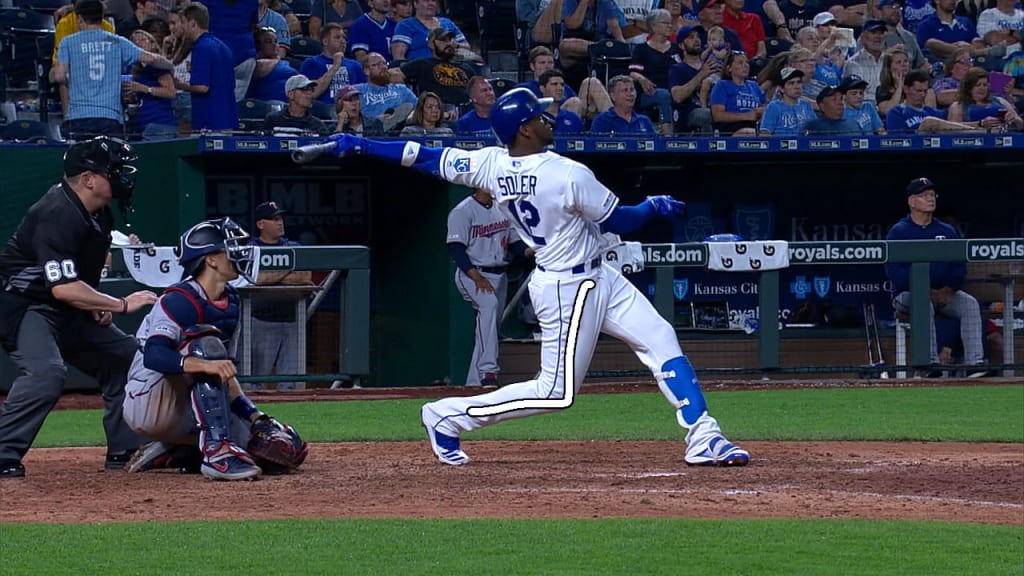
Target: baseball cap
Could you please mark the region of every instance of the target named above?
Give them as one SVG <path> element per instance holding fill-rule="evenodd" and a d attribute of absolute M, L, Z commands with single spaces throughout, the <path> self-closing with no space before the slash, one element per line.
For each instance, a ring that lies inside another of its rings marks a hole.
<path fill-rule="evenodd" d="M 699 35 L 703 36 L 706 32 L 702 26 L 698 25 L 687 25 L 680 28 L 676 35 L 676 41 L 680 43 L 689 35 L 694 32 L 698 32 Z"/>
<path fill-rule="evenodd" d="M 838 89 L 843 92 L 859 88 L 865 88 L 868 86 L 868 82 L 858 75 L 853 74 L 843 78 L 839 84 Z"/>
<path fill-rule="evenodd" d="M 307 76 L 299 74 L 291 77 L 285 82 L 285 93 L 291 92 L 292 90 L 305 88 L 311 86 L 316 87 L 316 82 L 309 79 Z"/>
<path fill-rule="evenodd" d="M 703 2 L 695 2 L 697 11 L 698 12 L 706 8 L 709 8 L 717 4 L 721 3 L 721 0 L 706 0 Z"/>
<path fill-rule="evenodd" d="M 833 94 L 841 92 L 838 87 L 834 86 L 827 86 L 819 92 L 816 98 L 817 103 L 821 103 L 825 99 Z"/>
<path fill-rule="evenodd" d="M 925 177 L 919 177 L 921 178 L 916 178 L 910 181 L 906 189 L 907 196 L 912 196 L 928 190 L 934 190 L 935 186 L 931 180 Z"/>
<path fill-rule="evenodd" d="M 880 9 L 886 6 L 893 5 L 902 5 L 904 4 L 903 0 L 878 0 L 876 7 Z"/>
<path fill-rule="evenodd" d="M 362 93 L 358 89 L 351 85 L 346 85 L 335 93 L 335 101 L 347 100 Z"/>
<path fill-rule="evenodd" d="M 442 27 L 438 27 L 431 30 L 429 34 L 427 39 L 429 43 L 441 38 L 452 38 L 456 36 L 455 32 L 449 30 Z"/>
<path fill-rule="evenodd" d="M 814 18 L 812 22 L 814 26 L 820 26 L 836 22 L 835 16 L 829 12 L 819 12 Z"/>
<path fill-rule="evenodd" d="M 255 210 L 255 221 L 272 219 L 277 216 L 287 214 L 287 210 L 281 209 L 277 203 L 273 201 L 265 202 L 258 205 Z"/>
<path fill-rule="evenodd" d="M 885 22 L 879 19 L 872 18 L 867 20 L 864 25 L 863 28 L 864 31 L 884 31 L 886 28 Z"/>
<path fill-rule="evenodd" d="M 804 73 L 800 70 L 795 68 L 790 67 L 786 67 L 781 70 L 780 75 L 781 79 L 783 83 L 787 82 L 793 78 L 800 78 L 804 77 Z"/>

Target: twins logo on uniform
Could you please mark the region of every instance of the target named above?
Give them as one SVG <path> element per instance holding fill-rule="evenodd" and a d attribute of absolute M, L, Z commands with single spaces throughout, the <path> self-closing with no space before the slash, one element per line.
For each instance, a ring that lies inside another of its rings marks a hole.
<path fill-rule="evenodd" d="M 491 237 L 496 234 L 503 233 L 508 229 L 510 224 L 508 220 L 501 220 L 503 221 L 481 225 L 475 224 L 471 226 L 471 238 Z"/>
<path fill-rule="evenodd" d="M 681 301 L 684 299 L 688 292 L 688 279 L 678 279 L 673 281 L 673 294 L 676 300 Z"/>

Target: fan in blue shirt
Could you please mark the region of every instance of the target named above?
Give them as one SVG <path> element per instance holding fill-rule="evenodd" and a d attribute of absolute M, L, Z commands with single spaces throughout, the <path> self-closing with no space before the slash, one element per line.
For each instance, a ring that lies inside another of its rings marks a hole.
<path fill-rule="evenodd" d="M 760 133 L 775 136 L 796 136 L 801 135 L 805 124 L 816 118 L 815 112 L 807 101 L 801 98 L 804 73 L 799 69 L 787 67 L 782 70 L 780 74 L 782 82 L 781 98 L 768 103 L 760 124 Z"/>
<path fill-rule="evenodd" d="M 481 76 L 472 76 L 467 85 L 467 91 L 473 108 L 457 120 L 455 133 L 491 133 L 491 123 L 489 118 L 490 110 L 496 99 L 493 87 L 487 79 Z"/>
<path fill-rule="evenodd" d="M 954 131 L 971 131 L 977 128 L 962 124 L 945 120 L 945 113 L 925 105 L 925 100 L 929 86 L 929 76 L 921 70 L 914 70 L 906 75 L 904 82 L 904 103 L 890 109 L 886 116 L 886 128 L 889 133 L 937 132 Z"/>
<path fill-rule="evenodd" d="M 391 59 L 391 44 L 396 28 L 396 21 L 388 16 L 391 7 L 390 0 L 368 0 L 369 12 L 359 17 L 348 30 L 348 37 L 349 55 L 361 63 L 368 53 L 378 53 L 384 55 L 387 59 Z"/>
<path fill-rule="evenodd" d="M 609 79 L 609 93 L 613 103 L 613 107 L 594 118 L 591 127 L 591 133 L 633 134 L 655 136 L 656 131 L 652 122 L 647 116 L 635 113 L 634 108 L 637 96 L 634 81 L 630 76 L 620 75 Z"/>
<path fill-rule="evenodd" d="M 844 77 L 839 87 L 844 93 L 845 108 L 843 114 L 843 118 L 852 120 L 857 123 L 864 134 L 880 134 L 885 132 L 883 125 L 875 105 L 864 100 L 865 90 L 868 83 L 856 74 Z"/>
<path fill-rule="evenodd" d="M 304 59 L 299 72 L 317 82 L 317 88 L 314 93 L 314 98 L 324 103 L 333 105 L 335 94 L 345 86 L 366 82 L 367 78 L 360 62 L 343 57 L 347 44 L 345 34 L 341 26 L 335 23 L 329 23 L 322 28 L 320 34 L 320 40 L 322 44 L 322 54 Z"/>
<path fill-rule="evenodd" d="M 804 128 L 805 132 L 810 135 L 860 135 L 864 133 L 857 121 L 844 117 L 844 107 L 842 91 L 837 87 L 826 87 L 818 94 L 817 101 L 822 117 L 809 121 Z"/>
<path fill-rule="evenodd" d="M 437 0 L 418 0 L 414 3 L 416 8 L 416 16 L 401 20 L 396 26 L 391 45 L 391 52 L 393 60 L 413 60 L 421 58 L 429 58 L 433 55 L 428 40 L 429 32 L 434 28 L 439 27 L 452 32 L 457 47 L 469 49 L 469 45 L 465 35 L 450 19 L 443 17 L 435 17 Z"/>

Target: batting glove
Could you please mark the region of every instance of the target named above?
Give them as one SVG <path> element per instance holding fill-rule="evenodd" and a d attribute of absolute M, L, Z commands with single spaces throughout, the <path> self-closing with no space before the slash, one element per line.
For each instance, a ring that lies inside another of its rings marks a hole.
<path fill-rule="evenodd" d="M 365 147 L 366 142 L 364 138 L 348 134 L 343 133 L 329 136 L 324 143 L 335 143 L 335 147 L 329 153 L 339 158 L 347 155 L 356 154 L 360 154 Z"/>
<path fill-rule="evenodd" d="M 659 196 L 649 196 L 646 200 L 653 208 L 657 215 L 663 217 L 679 217 L 684 215 L 686 211 L 686 204 L 667 195 L 661 195 Z"/>

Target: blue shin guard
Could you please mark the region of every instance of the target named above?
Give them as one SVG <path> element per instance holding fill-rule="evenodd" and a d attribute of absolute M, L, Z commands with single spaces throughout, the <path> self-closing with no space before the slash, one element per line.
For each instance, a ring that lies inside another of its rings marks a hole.
<path fill-rule="evenodd" d="M 200 380 L 194 384 L 191 392 L 193 415 L 200 429 L 201 445 L 204 449 L 209 446 L 218 444 L 223 441 L 231 441 L 231 415 L 226 387 L 218 384 Z"/>
<path fill-rule="evenodd" d="M 677 419 L 681 426 L 688 429 L 694 426 L 701 417 L 708 412 L 706 403 L 695 373 L 686 356 L 681 356 L 666 362 L 662 367 L 661 372 L 655 375 L 662 393 L 677 410 Z"/>

